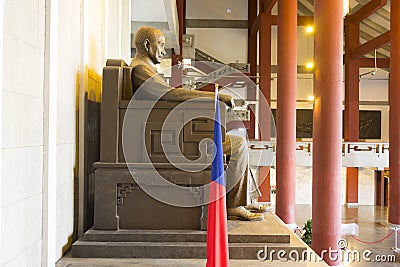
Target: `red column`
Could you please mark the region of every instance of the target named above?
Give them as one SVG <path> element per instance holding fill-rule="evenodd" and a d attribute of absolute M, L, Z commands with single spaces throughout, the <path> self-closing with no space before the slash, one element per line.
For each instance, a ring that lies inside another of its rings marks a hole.
<path fill-rule="evenodd" d="M 351 23 L 351 16 L 347 16 L 345 20 L 345 102 L 344 135 L 344 141 L 357 142 L 359 139 L 359 59 L 351 59 L 351 50 L 359 45 L 359 22 Z M 346 175 L 346 203 L 358 203 L 358 168 L 354 167 L 348 167 Z"/>
<path fill-rule="evenodd" d="M 248 61 L 250 64 L 250 76 L 257 76 L 257 35 L 251 35 L 251 28 L 257 17 L 257 0 L 249 0 L 248 3 Z M 248 139 L 255 139 L 255 114 L 250 110 L 255 110 L 255 105 L 251 104 L 253 105 L 249 105 L 250 112 L 251 112 L 249 129 L 247 129 Z M 256 100 L 256 79 L 252 77 L 253 84 L 248 84 L 247 93 L 247 100 L 252 100 L 252 101 Z"/>
<path fill-rule="evenodd" d="M 278 5 L 278 56 L 277 60 L 278 70 L 277 74 L 278 78 L 277 85 L 277 122 L 276 120 L 277 134 L 276 165 L 276 214 L 287 224 L 295 224 L 295 199 L 296 149 L 296 102 L 297 80 L 297 0 L 279 0 Z"/>
<path fill-rule="evenodd" d="M 179 56 L 175 54 L 175 51 L 172 52 L 172 71 L 171 75 L 172 77 L 171 86 L 174 87 L 181 87 L 182 85 L 183 74 L 181 70 L 177 68 L 178 62 L 178 61 L 182 61 L 182 44 L 183 34 L 185 30 L 184 27 L 185 9 L 185 5 L 184 0 L 176 0 L 177 6 L 179 25 L 179 39 L 180 51 Z"/>
<path fill-rule="evenodd" d="M 248 62 L 250 65 L 250 76 L 254 76 L 253 77 L 257 75 L 257 35 L 252 35 L 251 33 L 251 29 L 253 24 L 256 20 L 257 16 L 257 1 L 255 0 L 251 0 L 249 1 L 248 2 L 248 49 L 247 47 Z M 255 92 L 255 88 L 251 88 L 253 89 L 248 89 L 248 95 L 250 95 L 254 100 L 256 97 Z M 256 78 L 251 78 L 255 85 L 256 83 Z"/>
<path fill-rule="evenodd" d="M 314 112 L 313 143 L 313 167 L 312 190 L 312 213 L 313 227 L 312 248 L 320 255 L 323 250 L 336 250 L 340 252 L 337 243 L 341 236 L 341 174 L 342 114 L 343 44 L 343 0 L 330 1 L 322 0 L 315 0 L 314 12 L 315 20 L 315 56 L 314 93 L 315 97 Z M 341 253 L 336 253 L 330 257 L 328 253 L 324 253 L 323 258 L 330 266 L 341 265 Z"/>
<path fill-rule="evenodd" d="M 182 0 L 183 4 L 182 2 L 182 11 L 183 15 L 182 13 L 183 17 L 182 15 L 183 30 L 183 34 L 184 34 L 188 33 L 186 31 L 187 26 L 186 28 L 186 0 Z"/>
<path fill-rule="evenodd" d="M 265 99 L 264 100 L 260 94 L 259 100 L 260 106 L 259 112 L 260 136 L 260 140 L 265 141 L 270 141 L 271 125 L 271 111 L 270 107 L 271 83 L 271 15 L 269 10 L 268 13 L 260 13 L 259 50 L 259 62 L 260 68 L 259 72 L 260 76 L 259 83 L 260 92 Z M 259 199 L 260 202 L 270 202 L 270 167 L 263 166 L 259 168 L 260 190 L 262 195 Z"/>
<path fill-rule="evenodd" d="M 178 70 L 178 64 L 180 60 L 180 56 L 175 54 L 174 50 L 173 52 L 172 50 L 172 59 L 171 66 L 172 64 L 171 75 L 171 81 L 170 85 L 173 87 L 181 87 L 182 85 L 182 72 L 179 68 Z"/>
<path fill-rule="evenodd" d="M 400 23 L 399 19 L 400 13 L 400 1 L 391 1 L 391 2 L 390 36 L 391 40 L 390 69 L 391 75 L 390 75 L 389 98 L 390 107 L 389 118 L 389 142 L 390 146 L 389 155 L 389 168 L 390 172 L 389 183 L 389 206 L 388 223 L 399 226 L 400 224 L 400 146 L 400 76 L 398 75 L 400 72 Z"/>
<path fill-rule="evenodd" d="M 346 170 L 346 203 L 349 204 L 358 204 L 358 167 L 347 167 Z M 349 141 L 347 140 L 345 139 L 345 141 Z"/>
<path fill-rule="evenodd" d="M 259 121 L 260 125 L 260 140 L 265 141 L 269 141 L 271 132 L 271 112 L 270 108 L 271 96 L 271 13 L 259 13 L 260 20 L 259 41 L 259 88 L 261 93 L 260 100 Z M 263 96 L 265 98 L 265 102 L 261 101 Z"/>
<path fill-rule="evenodd" d="M 385 192 L 384 179 L 385 181 L 384 175 L 384 171 L 379 170 L 375 170 L 374 172 L 375 176 L 375 205 L 380 206 L 385 206 Z"/>

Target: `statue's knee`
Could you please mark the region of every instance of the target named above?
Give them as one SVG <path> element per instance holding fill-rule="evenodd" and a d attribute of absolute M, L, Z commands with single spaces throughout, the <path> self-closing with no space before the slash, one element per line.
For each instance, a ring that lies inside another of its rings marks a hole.
<path fill-rule="evenodd" d="M 231 145 L 232 152 L 233 151 L 237 151 L 243 149 L 247 146 L 247 142 L 242 136 L 230 135 Z"/>

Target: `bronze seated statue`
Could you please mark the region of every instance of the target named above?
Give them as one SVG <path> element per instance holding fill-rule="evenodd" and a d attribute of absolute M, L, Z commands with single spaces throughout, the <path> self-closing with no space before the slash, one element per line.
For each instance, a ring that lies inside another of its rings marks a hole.
<path fill-rule="evenodd" d="M 156 68 L 165 54 L 165 37 L 161 31 L 148 27 L 141 27 L 135 35 L 136 56 L 128 67 L 122 60 L 109 60 L 103 72 L 103 89 L 101 113 L 101 162 L 96 164 L 95 181 L 95 208 L 94 229 L 205 229 L 208 197 L 205 189 L 201 187 L 209 183 L 210 177 L 209 161 L 205 152 L 207 145 L 201 142 L 206 138 L 213 138 L 213 124 L 214 106 L 215 93 L 171 87 L 158 75 Z M 259 192 L 251 179 L 247 179 L 248 165 L 247 145 L 244 139 L 237 136 L 226 134 L 223 143 L 224 153 L 230 157 L 226 170 L 228 218 L 232 219 L 251 220 L 262 220 L 267 206 L 256 202 Z M 148 196 L 147 188 L 164 196 L 170 193 L 174 184 L 186 189 L 187 194 L 183 198 L 189 201 L 191 205 L 168 205 L 175 201 L 173 196 L 166 196 L 170 201 L 165 201 L 153 196 Z M 171 156 L 179 161 L 179 157 L 192 161 L 180 164 L 187 168 L 187 172 L 171 163 L 165 149 L 165 144 L 176 145 Z M 233 107 L 232 97 L 221 93 L 218 98 L 228 107 Z M 202 114 L 199 118 L 191 120 L 186 119 L 191 113 Z M 165 124 L 166 119 L 178 128 L 169 129 Z M 166 184 L 156 179 L 157 174 L 172 184 Z M 193 173 L 191 169 L 203 169 Z M 180 108 L 182 102 L 189 104 Z M 221 114 L 223 122 L 225 114 Z M 173 110 L 174 116 L 169 116 Z"/>

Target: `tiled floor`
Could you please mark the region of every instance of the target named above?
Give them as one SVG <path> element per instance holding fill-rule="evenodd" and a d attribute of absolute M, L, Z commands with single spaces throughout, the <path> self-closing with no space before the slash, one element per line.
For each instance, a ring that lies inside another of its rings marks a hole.
<path fill-rule="evenodd" d="M 383 241 L 376 244 L 364 244 L 354 238 L 367 242 L 375 242 L 387 236 L 392 230 L 387 227 L 387 210 L 385 207 L 365 206 L 361 206 L 357 208 L 343 208 L 343 223 L 356 223 L 359 227 L 359 235 L 355 237 L 348 235 L 341 236 L 347 243 L 347 248 L 353 252 L 357 250 L 361 253 L 361 260 L 354 262 L 350 261 L 342 263 L 345 266 L 373 266 L 386 267 L 393 266 L 400 267 L 400 256 L 397 256 L 397 262 L 367 262 L 362 259 L 362 254 L 365 250 L 369 250 L 373 253 L 368 257 L 373 260 L 377 256 L 386 257 L 394 254 L 392 249 L 395 245 L 395 238 L 394 234 Z M 117 267 L 134 266 L 181 266 L 190 267 L 205 266 L 205 260 L 193 259 L 186 260 L 146 259 L 73 259 L 68 254 L 56 264 L 56 267 L 108 267 L 113 266 Z M 281 266 L 306 267 L 327 266 L 322 263 L 316 262 L 291 262 L 267 261 L 263 262 L 256 260 L 230 260 L 230 267 L 255 266 Z M 296 205 L 296 221 L 298 225 L 302 227 L 307 219 L 311 217 L 311 205 Z"/>
<path fill-rule="evenodd" d="M 375 206 L 360 206 L 356 208 L 350 208 L 343 206 L 342 221 L 345 224 L 356 223 L 359 228 L 359 236 L 343 235 L 342 238 L 347 241 L 348 254 L 350 249 L 352 251 L 360 251 L 360 262 L 348 262 L 343 264 L 346 266 L 378 266 L 382 267 L 387 266 L 400 266 L 400 256 L 397 256 L 397 262 L 367 262 L 362 259 L 362 253 L 368 249 L 372 252 L 371 256 L 367 257 L 374 261 L 376 256 L 383 258 L 393 254 L 392 248 L 395 247 L 395 238 L 394 233 L 388 238 L 380 242 L 376 243 L 375 242 L 384 238 L 394 231 L 388 227 L 387 220 L 387 207 Z M 301 227 L 303 227 L 305 221 L 311 217 L 311 205 L 296 205 L 296 223 Z M 375 243 L 376 244 L 366 244 L 361 242 Z M 398 237 L 400 242 L 400 234 L 399 232 Z"/>

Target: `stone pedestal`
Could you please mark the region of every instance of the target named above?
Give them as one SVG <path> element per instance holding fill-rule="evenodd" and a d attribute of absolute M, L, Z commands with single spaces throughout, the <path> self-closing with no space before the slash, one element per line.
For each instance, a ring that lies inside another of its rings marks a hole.
<path fill-rule="evenodd" d="M 209 182 L 211 169 L 207 168 L 200 172 L 190 173 L 177 169 L 170 164 L 164 163 L 152 164 L 156 171 L 167 181 L 172 184 L 168 185 L 162 183 L 154 177 L 154 170 L 147 164 L 125 164 L 121 163 L 113 164 L 97 163 L 95 166 L 95 201 L 94 224 L 93 229 L 100 230 L 141 229 L 176 229 L 197 230 L 206 229 L 207 221 L 207 205 L 201 205 L 207 197 L 202 186 Z M 137 182 L 132 176 L 131 172 L 135 175 L 137 175 L 141 185 L 144 183 L 151 187 L 152 192 L 163 192 L 166 194 L 173 193 L 172 189 L 175 185 L 184 187 L 185 190 L 183 194 L 173 196 L 178 203 L 193 203 L 197 206 L 186 207 L 170 205 L 155 199 L 141 188 Z"/>

